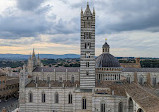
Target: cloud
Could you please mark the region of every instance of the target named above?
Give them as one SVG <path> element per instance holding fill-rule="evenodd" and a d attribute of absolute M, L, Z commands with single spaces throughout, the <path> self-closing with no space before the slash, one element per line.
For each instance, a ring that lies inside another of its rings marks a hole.
<path fill-rule="evenodd" d="M 39 6 L 40 8 L 40 5 L 46 0 L 17 0 L 17 7 L 22 10 L 27 11 L 31 11 L 38 8 Z"/>
<path fill-rule="evenodd" d="M 75 48 L 79 46 L 80 40 L 80 13 L 81 7 L 85 10 L 87 2 L 84 0 L 47 0 L 13 0 L 16 1 L 16 5 L 7 5 L 5 10 L 0 9 L 0 37 L 3 41 L 3 44 L 1 41 L 0 46 L 16 46 L 18 43 L 20 47 L 26 44 L 29 46 L 38 45 L 43 42 L 50 44 L 71 45 Z M 90 0 L 90 7 L 92 11 L 95 6 L 96 14 L 96 46 L 98 50 L 97 56 L 101 51 L 101 47 L 103 43 L 104 38 L 107 37 L 113 52 L 116 56 L 123 54 L 123 55 L 141 53 L 145 55 L 151 55 L 147 51 L 151 52 L 158 47 L 159 18 L 158 6 L 159 2 L 158 0 L 128 0 L 123 2 L 122 0 Z M 47 49 L 49 50 L 45 52 L 51 51 L 51 49 L 56 49 L 56 47 L 48 46 L 48 48 L 40 48 L 44 53 Z M 68 53 L 69 51 L 74 52 L 75 50 L 71 51 L 71 47 L 66 49 Z M 65 47 L 62 47 L 63 51 L 60 52 L 65 52 Z M 154 55 L 159 55 L 156 51 Z M 57 49 L 61 49 L 58 46 Z"/>
<path fill-rule="evenodd" d="M 0 28 L 0 33 L 1 33 L 0 37 L 3 38 L 7 39 L 8 38 L 12 39 L 16 38 L 27 37 L 35 36 L 39 33 L 43 33 L 49 29 L 50 29 L 50 25 L 49 22 L 46 21 L 45 17 L 44 17 L 37 15 L 27 16 L 27 15 L 25 16 L 18 16 L 4 17 L 0 18 L 1 19 Z"/>
<path fill-rule="evenodd" d="M 159 26 L 159 11 L 158 13 L 159 8 L 157 4 L 159 4 L 159 1 L 155 0 L 151 1 L 147 0 L 140 0 L 142 1 L 134 0 L 128 0 L 123 3 L 123 1 L 122 0 L 110 1 L 106 0 L 105 2 L 100 2 L 96 1 L 95 4 L 99 12 L 98 14 L 99 14 L 97 18 L 97 32 L 98 34 L 105 33 L 105 32 L 110 33 L 124 31 L 140 30 L 144 30 L 151 27 L 155 27 Z"/>

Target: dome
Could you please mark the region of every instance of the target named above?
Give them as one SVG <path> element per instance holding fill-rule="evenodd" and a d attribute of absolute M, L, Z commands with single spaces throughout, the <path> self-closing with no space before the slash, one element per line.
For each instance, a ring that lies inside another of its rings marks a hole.
<path fill-rule="evenodd" d="M 97 57 L 96 62 L 96 68 L 101 67 L 120 67 L 120 64 L 118 60 L 112 55 L 108 53 L 105 53 L 101 54 L 101 55 Z"/>

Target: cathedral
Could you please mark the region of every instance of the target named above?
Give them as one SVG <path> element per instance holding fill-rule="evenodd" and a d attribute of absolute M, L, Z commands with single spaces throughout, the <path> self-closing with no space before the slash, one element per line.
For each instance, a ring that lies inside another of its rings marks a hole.
<path fill-rule="evenodd" d="M 102 54 L 95 59 L 95 10 L 90 10 L 88 3 L 85 11 L 81 10 L 81 28 L 80 63 L 80 67 L 45 67 L 41 62 L 39 56 L 37 58 L 34 51 L 28 60 L 28 64 L 23 66 L 23 70 L 20 72 L 19 93 L 19 106 L 20 112 L 159 112 L 159 68 L 136 68 L 122 67 L 119 62 L 110 52 L 110 47 L 107 42 L 103 43 L 102 49 Z"/>

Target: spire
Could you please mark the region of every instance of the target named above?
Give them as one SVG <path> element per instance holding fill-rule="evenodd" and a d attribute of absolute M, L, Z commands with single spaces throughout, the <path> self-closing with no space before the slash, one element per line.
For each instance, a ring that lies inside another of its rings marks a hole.
<path fill-rule="evenodd" d="M 33 50 L 32 57 L 35 57 L 35 52 L 33 47 Z"/>
<path fill-rule="evenodd" d="M 93 14 L 95 14 L 95 8 L 93 6 Z"/>
<path fill-rule="evenodd" d="M 81 13 L 83 13 L 83 10 L 81 6 Z"/>
<path fill-rule="evenodd" d="M 89 2 L 87 2 L 87 7 L 89 7 Z"/>
<path fill-rule="evenodd" d="M 87 7 L 84 13 L 84 16 L 91 16 L 92 15 L 91 11 L 89 7 L 89 3 L 87 1 Z"/>
<path fill-rule="evenodd" d="M 81 16 L 83 16 L 83 10 L 81 6 Z"/>

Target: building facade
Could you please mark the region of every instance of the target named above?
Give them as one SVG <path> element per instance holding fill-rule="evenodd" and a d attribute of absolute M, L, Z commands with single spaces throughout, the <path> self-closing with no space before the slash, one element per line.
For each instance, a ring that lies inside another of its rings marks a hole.
<path fill-rule="evenodd" d="M 109 51 L 110 47 L 107 42 L 105 42 L 102 49 L 103 53 L 95 59 L 95 10 L 91 11 L 88 4 L 85 11 L 81 10 L 81 48 L 80 67 L 43 67 L 39 57 L 37 58 L 34 51 L 32 55 L 28 61 L 28 65 L 24 65 L 23 69 L 20 74 L 20 93 L 19 98 L 20 112 L 159 112 L 159 100 L 158 95 L 159 72 L 159 68 L 125 68 L 121 67 L 118 61 Z"/>

